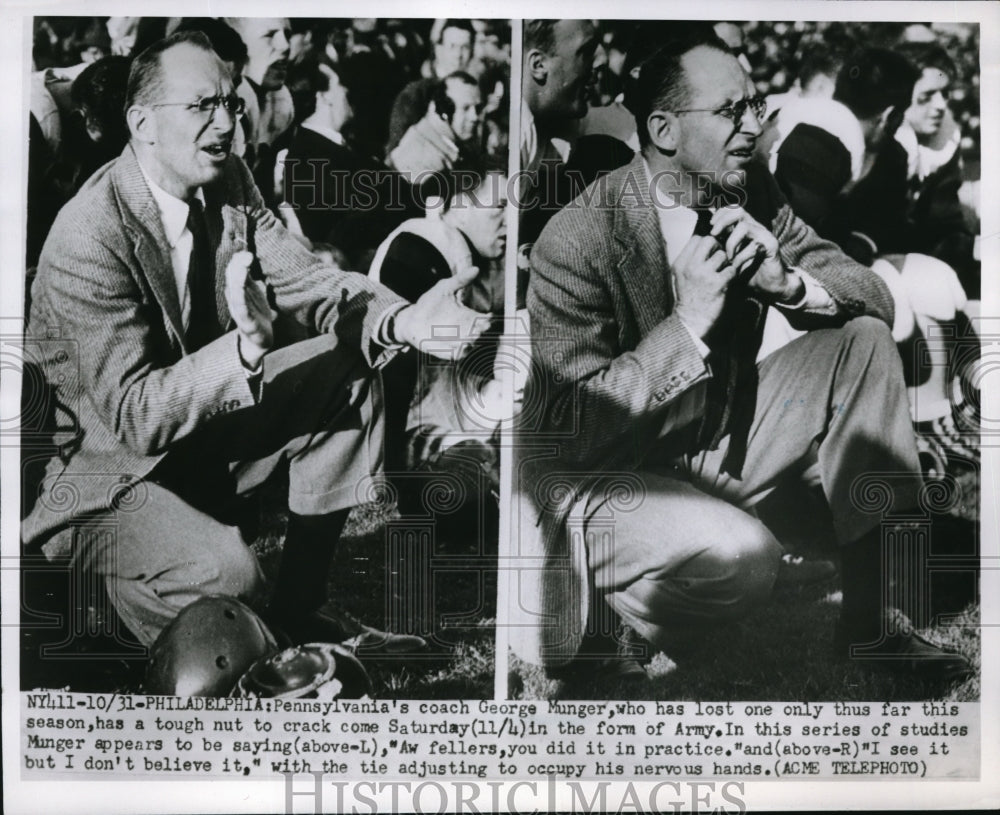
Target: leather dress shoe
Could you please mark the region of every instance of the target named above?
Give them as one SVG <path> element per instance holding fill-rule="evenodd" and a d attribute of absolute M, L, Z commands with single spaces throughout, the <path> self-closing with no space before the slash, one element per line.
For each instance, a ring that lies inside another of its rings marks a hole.
<path fill-rule="evenodd" d="M 833 562 L 828 560 L 810 560 L 787 552 L 782 555 L 774 585 L 775 590 L 808 586 L 828 580 L 837 575 L 837 569 Z"/>
<path fill-rule="evenodd" d="M 381 631 L 364 624 L 344 611 L 326 608 L 302 614 L 284 613 L 270 615 L 268 623 L 281 629 L 294 644 L 304 644 L 314 642 L 329 642 L 339 644 L 350 649 L 359 657 L 378 658 L 413 655 L 424 652 L 428 649 L 427 642 L 420 636 Z"/>
<path fill-rule="evenodd" d="M 593 642 L 584 644 L 579 654 L 566 665 L 548 669 L 547 676 L 570 684 L 589 683 L 639 683 L 649 681 L 650 677 L 643 666 L 651 660 L 652 647 L 642 639 L 631 626 L 620 622 L 613 640 L 600 638 L 596 642 L 606 646 L 612 643 L 616 653 L 601 656 L 599 646 Z"/>
<path fill-rule="evenodd" d="M 949 683 L 965 680 L 974 674 L 974 667 L 967 657 L 953 649 L 935 644 L 917 634 L 910 626 L 904 626 L 874 642 L 872 637 L 852 637 L 845 632 L 845 627 L 838 621 L 834 643 L 836 656 L 900 674 L 908 674 L 933 682 Z"/>

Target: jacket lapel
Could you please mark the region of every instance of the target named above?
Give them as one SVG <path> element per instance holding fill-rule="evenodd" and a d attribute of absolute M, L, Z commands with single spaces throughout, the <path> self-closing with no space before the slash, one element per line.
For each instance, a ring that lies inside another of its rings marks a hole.
<path fill-rule="evenodd" d="M 143 175 L 131 146 L 127 146 L 114 169 L 114 185 L 118 195 L 124 224 L 133 237 L 135 254 L 147 282 L 164 315 L 167 327 L 174 335 L 178 344 L 184 348 L 184 335 L 181 310 L 168 244 L 162 225 L 158 209 Z"/>
<path fill-rule="evenodd" d="M 246 215 L 225 202 L 224 189 L 217 184 L 204 186 L 206 221 L 208 234 L 215 266 L 216 306 L 219 325 L 225 328 L 231 325 L 232 320 L 225 297 L 225 270 L 233 254 L 237 251 L 246 247 Z"/>
<path fill-rule="evenodd" d="M 617 204 L 614 208 L 614 236 L 624 249 L 618 264 L 618 270 L 635 314 L 641 337 L 645 336 L 668 315 L 672 307 L 672 290 L 659 222 L 649 190 L 649 181 L 641 154 L 637 154 L 631 163 L 621 171 L 622 175 L 610 187 Z"/>

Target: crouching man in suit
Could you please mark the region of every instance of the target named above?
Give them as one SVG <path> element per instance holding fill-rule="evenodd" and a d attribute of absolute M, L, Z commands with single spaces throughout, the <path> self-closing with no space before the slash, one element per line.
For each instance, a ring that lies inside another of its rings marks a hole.
<path fill-rule="evenodd" d="M 592 648 L 593 634 L 608 634 L 607 606 L 631 631 L 668 654 L 681 634 L 720 620 L 737 619 L 770 594 L 783 550 L 768 529 L 744 510 L 786 475 L 817 460 L 842 550 L 843 604 L 835 640 L 838 652 L 946 679 L 966 674 L 969 662 L 906 631 L 890 631 L 885 624 L 880 514 L 855 493 L 871 473 L 890 485 L 894 511 L 915 507 L 921 482 L 899 358 L 891 338 L 892 300 L 881 280 L 818 236 L 791 212 L 767 171 L 751 162 L 763 107 L 747 74 L 725 45 L 708 32 L 669 42 L 636 67 L 626 99 L 637 121 L 641 150 L 630 164 L 609 174 L 551 219 L 533 249 L 528 295 L 534 371 L 525 398 L 515 468 L 519 486 L 516 550 L 522 559 L 514 605 L 515 648 L 523 658 L 563 673 Z M 766 310 L 777 309 L 806 334 L 758 360 Z M 615 677 L 643 675 L 630 650 L 619 647 L 617 658 L 600 649 L 602 667 Z"/>
<path fill-rule="evenodd" d="M 202 34 L 188 32 L 161 40 L 135 59 L 125 105 L 131 140 L 120 157 L 103 168 L 60 213 L 42 253 L 29 322 L 29 339 L 64 338 L 76 350 L 48 355 L 41 367 L 69 421 L 38 491 L 25 499 L 31 506 L 22 528 L 25 543 L 40 542 L 47 554 L 77 557 L 105 576 L 111 600 L 135 637 L 148 645 L 182 608 L 202 595 L 218 593 L 255 601 L 262 592 L 262 574 L 252 553 L 240 496 L 287 467 L 289 520 L 279 574 L 266 618 L 298 641 L 349 641 L 363 653 L 403 653 L 424 647 L 420 637 L 382 633 L 351 618 L 322 611 L 333 550 L 351 506 L 363 501 L 382 460 L 379 368 L 405 346 L 420 346 L 438 324 L 457 327 L 459 336 L 474 339 L 476 313 L 459 305 L 453 295 L 465 280 L 445 280 L 412 305 L 365 277 L 323 264 L 291 237 L 265 207 L 245 165 L 230 152 L 243 101 L 235 94 L 229 74 Z M 279 314 L 316 336 L 281 348 L 274 334 Z"/>

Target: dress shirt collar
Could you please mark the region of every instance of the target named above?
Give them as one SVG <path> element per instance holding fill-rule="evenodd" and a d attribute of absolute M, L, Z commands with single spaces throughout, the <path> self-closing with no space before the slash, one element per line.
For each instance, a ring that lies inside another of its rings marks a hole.
<path fill-rule="evenodd" d="M 174 196 L 155 183 L 140 161 L 140 168 L 159 211 L 162 225 L 170 248 L 174 249 L 187 228 L 188 213 L 190 208 L 188 202 Z M 203 190 L 199 187 L 194 196 L 204 204 L 205 200 Z"/>
<path fill-rule="evenodd" d="M 649 189 L 654 204 L 665 246 L 665 250 L 668 263 L 672 265 L 682 249 L 694 234 L 698 218 L 694 210 L 678 202 L 674 197 L 663 191 Z M 652 174 L 647 162 L 643 158 L 643 166 L 645 171 L 647 184 L 651 184 Z"/>
<path fill-rule="evenodd" d="M 306 121 L 302 122 L 301 127 L 312 131 L 332 142 L 337 145 L 341 146 L 345 146 L 345 141 L 341 132 L 320 125 L 307 119 Z"/>

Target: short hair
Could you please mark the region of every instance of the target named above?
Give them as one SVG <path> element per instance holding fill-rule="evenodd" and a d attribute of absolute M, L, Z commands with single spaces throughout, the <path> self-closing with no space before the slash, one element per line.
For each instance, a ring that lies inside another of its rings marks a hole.
<path fill-rule="evenodd" d="M 175 32 L 192 31 L 199 31 L 205 34 L 217 55 L 225 62 L 232 62 L 239 65 L 244 66 L 248 60 L 248 49 L 240 34 L 231 26 L 221 19 L 208 17 L 193 17 L 182 19 Z"/>
<path fill-rule="evenodd" d="M 427 100 L 427 106 L 425 112 L 430 109 L 431 102 L 435 105 L 436 112 L 440 114 L 448 113 L 449 117 L 454 114 L 454 103 L 448 95 L 448 81 L 454 81 L 479 89 L 479 84 L 471 75 L 464 71 L 455 71 L 434 83 L 432 91 Z"/>
<path fill-rule="evenodd" d="M 674 110 L 690 103 L 690 90 L 681 59 L 695 47 L 704 46 L 732 56 L 732 50 L 715 33 L 710 24 L 701 23 L 679 24 L 666 24 L 660 33 L 666 39 L 656 38 L 660 44 L 654 46 L 647 42 L 636 41 L 625 65 L 625 104 L 636 120 L 640 148 L 646 147 L 650 142 L 647 126 L 647 118 L 654 110 Z"/>
<path fill-rule="evenodd" d="M 87 66 L 73 81 L 71 88 L 71 99 L 76 107 L 84 108 L 88 117 L 92 117 L 99 126 L 103 138 L 123 145 L 128 139 L 128 130 L 123 111 L 131 60 L 126 56 L 114 55 L 105 57 Z"/>
<path fill-rule="evenodd" d="M 526 55 L 531 49 L 536 49 L 546 54 L 552 54 L 555 49 L 555 35 L 554 28 L 558 20 L 552 19 L 530 19 L 524 21 L 524 51 Z"/>
<path fill-rule="evenodd" d="M 797 77 L 801 88 L 805 89 L 814 78 L 821 75 L 829 77 L 835 80 L 843 62 L 843 58 L 824 43 L 817 42 L 809 45 L 803 52 Z"/>
<path fill-rule="evenodd" d="M 301 122 L 313 114 L 316 108 L 316 94 L 330 90 L 330 76 L 324 69 L 335 75 L 340 83 L 346 90 L 349 102 L 353 103 L 353 92 L 357 85 L 359 78 L 360 68 L 355 57 L 347 57 L 338 63 L 334 63 L 323 55 L 313 55 L 290 65 L 285 84 L 292 96 L 296 122 Z"/>
<path fill-rule="evenodd" d="M 477 80 L 466 71 L 455 71 L 442 78 L 441 82 L 444 84 L 450 80 L 454 80 L 470 86 L 479 87 Z"/>
<path fill-rule="evenodd" d="M 917 69 L 921 71 L 927 68 L 934 68 L 946 74 L 950 79 L 955 79 L 957 75 L 956 63 L 944 48 L 936 43 L 903 42 L 897 48 L 898 52 L 907 58 Z"/>
<path fill-rule="evenodd" d="M 469 33 L 472 42 L 474 42 L 476 35 L 475 30 L 470 20 L 466 19 L 446 19 L 441 27 L 437 42 L 439 43 L 443 42 L 444 32 L 450 28 L 455 28 Z"/>
<path fill-rule="evenodd" d="M 451 169 L 433 173 L 421 186 L 420 192 L 425 201 L 431 196 L 437 196 L 441 201 L 440 209 L 443 213 L 449 210 L 458 196 L 473 193 L 480 188 L 493 176 L 507 176 L 506 168 L 491 166 L 480 156 L 462 156 Z"/>
<path fill-rule="evenodd" d="M 215 53 L 207 36 L 199 31 L 184 31 L 175 33 L 152 44 L 135 57 L 129 74 L 124 107 L 125 111 L 137 104 L 149 104 L 162 84 L 161 57 L 164 52 L 178 45 L 186 43 L 212 54 Z"/>
<path fill-rule="evenodd" d="M 884 48 L 867 48 L 855 54 L 845 61 L 837 77 L 834 99 L 845 105 L 860 119 L 869 119 L 879 115 L 887 108 L 905 108 L 910 105 L 914 85 L 920 73 L 904 56 Z"/>

